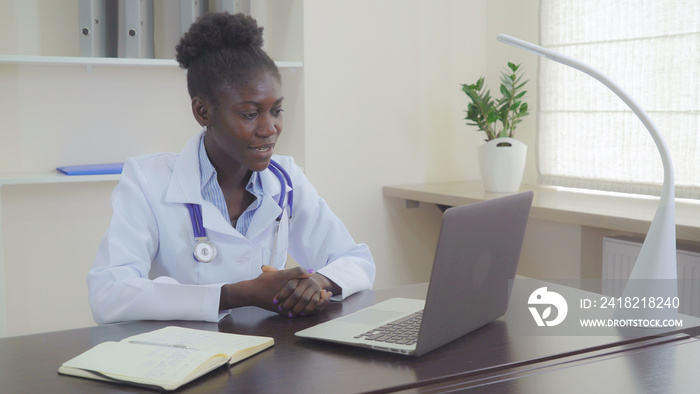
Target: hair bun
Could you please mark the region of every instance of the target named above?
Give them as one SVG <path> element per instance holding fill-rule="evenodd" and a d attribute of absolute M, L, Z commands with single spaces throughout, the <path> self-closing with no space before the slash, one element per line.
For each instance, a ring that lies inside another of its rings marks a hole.
<path fill-rule="evenodd" d="M 193 60 L 205 54 L 225 48 L 233 48 L 243 46 L 263 47 L 263 27 L 258 27 L 257 22 L 252 17 L 242 14 L 230 14 L 225 12 L 207 14 L 199 18 L 184 35 L 176 47 L 176 59 L 182 68 L 188 69 Z"/>

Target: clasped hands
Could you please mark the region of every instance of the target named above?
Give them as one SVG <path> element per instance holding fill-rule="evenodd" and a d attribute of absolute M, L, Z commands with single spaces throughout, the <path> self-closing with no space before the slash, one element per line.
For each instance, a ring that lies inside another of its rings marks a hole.
<path fill-rule="evenodd" d="M 269 279 L 265 276 L 281 276 L 282 280 L 287 279 L 272 300 L 274 306 L 272 310 L 288 317 L 304 316 L 320 312 L 327 304 L 332 296 L 332 293 L 325 288 L 324 283 L 330 281 L 320 274 L 298 267 L 280 271 L 270 266 L 265 265 L 261 267 L 263 272 L 259 278 L 263 280 Z M 270 278 L 275 282 L 280 278 Z M 273 285 L 273 289 L 277 286 Z"/>
<path fill-rule="evenodd" d="M 310 272 L 300 267 L 282 270 L 278 270 L 272 266 L 263 265 L 261 275 L 254 279 L 231 284 L 224 285 L 221 290 L 220 310 L 252 305 L 276 312 L 290 318 L 318 313 L 324 309 L 333 295 L 329 289 L 333 289 L 333 283 L 322 274 Z"/>

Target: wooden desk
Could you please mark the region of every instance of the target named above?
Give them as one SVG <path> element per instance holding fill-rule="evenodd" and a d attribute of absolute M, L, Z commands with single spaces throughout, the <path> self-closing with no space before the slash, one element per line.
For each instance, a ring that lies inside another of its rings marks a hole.
<path fill-rule="evenodd" d="M 413 389 L 425 386 L 442 387 L 456 382 L 473 381 L 482 377 L 534 365 L 547 365 L 561 359 L 578 359 L 592 352 L 603 352 L 648 343 L 642 339 L 623 339 L 616 337 L 509 337 L 507 319 L 501 319 L 424 356 L 417 358 L 301 339 L 294 336 L 295 332 L 323 321 L 349 313 L 376 302 L 396 296 L 422 298 L 427 292 L 427 283 L 409 286 L 358 293 L 340 303 L 332 303 L 321 315 L 303 318 L 287 319 L 257 308 L 239 308 L 219 323 L 189 322 L 134 322 L 0 339 L 0 380 L 3 392 L 39 393 L 114 392 L 151 392 L 136 388 L 60 375 L 56 371 L 63 362 L 99 343 L 110 340 L 118 341 L 126 337 L 172 324 L 201 329 L 246 334 L 271 336 L 275 338 L 276 346 L 229 368 L 221 368 L 184 387 L 183 392 L 230 392 L 237 391 L 308 393 L 331 391 L 335 393 L 373 391 L 382 392 Z"/>
<path fill-rule="evenodd" d="M 443 392 L 447 389 L 467 393 L 565 393 L 574 394 L 605 393 L 628 394 L 651 393 L 667 394 L 672 393 L 694 393 L 698 391 L 697 365 L 700 361 L 700 342 L 697 338 L 680 335 L 663 338 L 659 338 L 631 345 L 616 347 L 541 363 L 454 380 L 448 384 L 421 386 L 420 392 Z"/>

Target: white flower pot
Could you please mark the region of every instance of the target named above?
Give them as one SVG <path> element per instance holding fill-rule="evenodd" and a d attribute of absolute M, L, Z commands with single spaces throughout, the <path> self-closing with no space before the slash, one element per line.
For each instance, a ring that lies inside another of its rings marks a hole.
<path fill-rule="evenodd" d="M 527 151 L 527 145 L 513 138 L 497 138 L 489 141 L 477 148 L 477 155 L 482 179 L 486 192 L 515 192 L 519 190 L 523 176 Z"/>

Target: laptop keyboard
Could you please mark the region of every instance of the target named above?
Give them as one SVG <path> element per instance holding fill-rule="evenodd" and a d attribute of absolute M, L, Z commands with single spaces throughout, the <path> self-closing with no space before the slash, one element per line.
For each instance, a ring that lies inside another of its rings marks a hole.
<path fill-rule="evenodd" d="M 423 310 L 420 311 L 373 329 L 354 337 L 353 338 L 386 343 L 409 345 L 414 345 L 417 341 L 418 335 L 423 315 Z"/>

